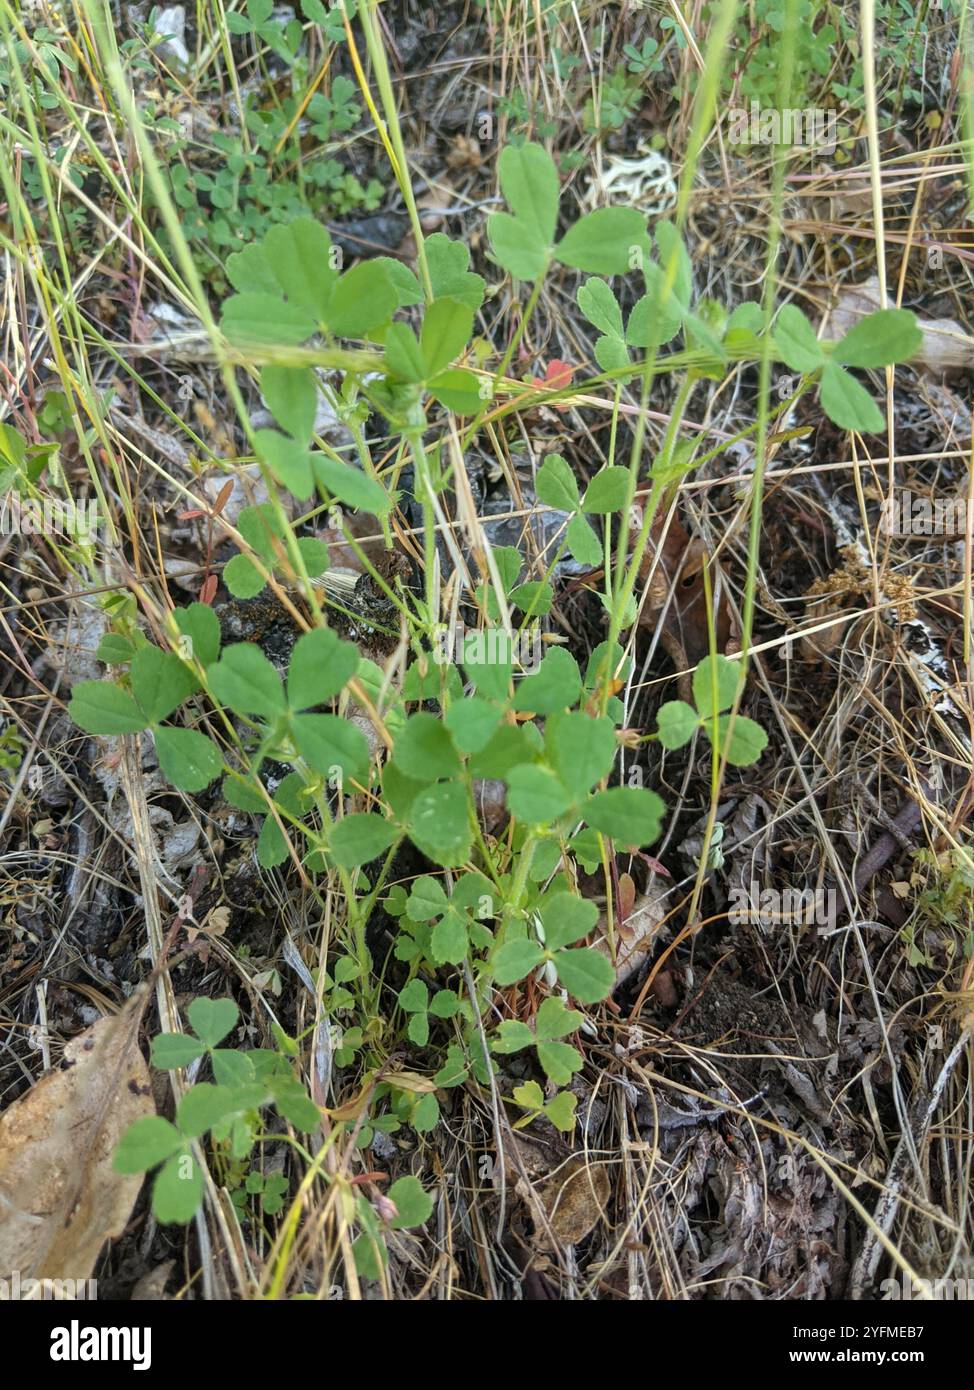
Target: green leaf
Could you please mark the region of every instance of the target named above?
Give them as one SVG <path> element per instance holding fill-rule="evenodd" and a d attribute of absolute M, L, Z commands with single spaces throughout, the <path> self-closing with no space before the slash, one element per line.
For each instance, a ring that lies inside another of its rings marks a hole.
<path fill-rule="evenodd" d="M 543 1041 L 539 1040 L 537 1046 L 538 1059 L 549 1080 L 558 1085 L 566 1085 L 570 1083 L 573 1074 L 583 1066 L 583 1060 L 578 1050 L 569 1044 L 555 1041 Z"/>
<path fill-rule="evenodd" d="M 381 816 L 367 813 L 354 813 L 345 816 L 336 822 L 332 830 L 329 843 L 329 857 L 342 867 L 353 868 L 370 862 L 386 851 L 395 841 L 400 833 L 397 827 Z"/>
<path fill-rule="evenodd" d="M 171 783 L 180 790 L 188 792 L 200 792 L 221 774 L 223 767 L 222 755 L 216 745 L 205 735 L 197 730 L 168 727 L 156 728 L 153 732 L 160 768 Z"/>
<path fill-rule="evenodd" d="M 359 469 L 338 459 L 319 453 L 311 455 L 314 474 L 321 486 L 348 506 L 378 515 L 385 515 L 393 505 L 393 498 L 376 480 L 368 476 Z"/>
<path fill-rule="evenodd" d="M 626 657 L 621 646 L 617 643 L 602 642 L 591 653 L 586 669 L 584 685 L 586 692 L 594 692 L 610 679 L 625 681 L 632 671 L 632 660 Z"/>
<path fill-rule="evenodd" d="M 509 596 L 510 604 L 525 613 L 538 614 L 543 615 L 550 611 L 553 601 L 553 590 L 546 581 L 528 581 L 513 588 Z"/>
<path fill-rule="evenodd" d="M 388 1254 L 385 1244 L 376 1231 L 365 1230 L 352 1242 L 352 1251 L 357 1275 L 360 1279 L 379 1280 L 388 1263 Z"/>
<path fill-rule="evenodd" d="M 566 539 L 570 553 L 579 564 L 592 567 L 598 566 L 603 561 L 603 549 L 602 544 L 586 517 L 579 513 L 571 518 L 566 530 Z"/>
<path fill-rule="evenodd" d="M 184 1067 L 203 1054 L 204 1047 L 196 1038 L 180 1033 L 162 1033 L 152 1039 L 151 1056 L 152 1065 L 160 1069 L 175 1069 Z"/>
<path fill-rule="evenodd" d="M 870 314 L 855 325 L 836 346 L 832 355 L 833 361 L 857 368 L 877 368 L 906 361 L 919 351 L 923 341 L 923 335 L 912 311 L 901 309 L 884 309 Z"/>
<path fill-rule="evenodd" d="M 630 363 L 630 355 L 624 342 L 606 335 L 601 335 L 596 341 L 594 349 L 595 358 L 602 371 L 609 372 L 625 367 Z"/>
<path fill-rule="evenodd" d="M 239 252 L 229 255 L 226 262 L 225 270 L 228 281 L 238 292 L 261 291 L 279 297 L 280 287 L 263 244 L 252 243 Z"/>
<path fill-rule="evenodd" d="M 397 322 L 392 324 L 386 334 L 384 344 L 386 366 L 391 373 L 401 381 L 416 384 L 424 382 L 426 374 L 426 364 L 419 342 L 411 328 L 407 324 Z"/>
<path fill-rule="evenodd" d="M 491 1040 L 491 1047 L 493 1051 L 503 1055 L 513 1054 L 535 1044 L 535 1035 L 525 1023 L 511 1019 L 506 1019 L 499 1024 L 497 1033 Z"/>
<path fill-rule="evenodd" d="M 674 275 L 671 296 L 666 305 L 666 313 L 686 312 L 692 296 L 692 267 L 689 255 L 677 228 L 671 222 L 661 222 L 655 227 L 654 235 L 659 251 L 659 266 L 646 264 L 643 269 L 649 291 L 654 277 L 649 273 L 654 270 L 661 292 L 666 280 Z"/>
<path fill-rule="evenodd" d="M 562 1091 L 543 1106 L 544 1113 L 548 1120 L 560 1131 L 566 1133 L 571 1133 L 575 1126 L 575 1112 L 577 1104 L 577 1098 L 572 1092 Z"/>
<path fill-rule="evenodd" d="M 869 393 L 842 367 L 832 360 L 826 362 L 820 381 L 820 398 L 823 409 L 832 421 L 842 429 L 878 433 L 882 431 L 885 423 L 883 415 Z"/>
<path fill-rule="evenodd" d="M 296 744 L 301 754 L 313 771 L 331 778 L 338 768 L 343 776 L 359 781 L 366 780 L 369 761 L 369 747 L 363 731 L 357 725 L 335 715 L 323 714 L 302 714 L 293 716 L 291 723 Z"/>
<path fill-rule="evenodd" d="M 318 323 L 328 322 L 329 309 L 337 278 L 332 262 L 332 246 L 330 234 L 320 222 L 310 217 L 301 217 L 290 222 L 272 227 L 265 239 L 266 258 L 279 285 L 293 303 L 310 312 Z"/>
<path fill-rule="evenodd" d="M 604 514 L 619 511 L 625 505 L 629 486 L 629 470 L 620 466 L 610 466 L 604 468 L 594 476 L 589 484 L 582 502 L 582 510 L 587 513 Z"/>
<path fill-rule="evenodd" d="M 229 804 L 243 811 L 254 814 L 267 812 L 267 802 L 255 784 L 249 781 L 241 781 L 228 775 L 224 780 L 221 790 L 224 798 Z"/>
<path fill-rule="evenodd" d="M 268 813 L 263 823 L 257 846 L 257 857 L 261 867 L 270 868 L 282 863 L 289 857 L 288 841 L 272 815 Z M 304 780 L 296 773 L 290 773 L 278 787 L 274 794 L 275 804 L 299 820 L 302 813 L 299 798 Z M 287 829 L 287 822 L 282 816 L 282 821 Z"/>
<path fill-rule="evenodd" d="M 431 378 L 448 366 L 465 348 L 470 338 L 473 324 L 473 313 L 468 306 L 450 298 L 443 298 L 434 301 L 426 310 L 421 331 L 420 344 L 424 362 L 426 378 Z"/>
<path fill-rule="evenodd" d="M 309 1133 L 317 1129 L 321 1121 L 321 1113 L 301 1085 L 289 1076 L 274 1081 L 273 1086 L 274 1101 L 276 1109 L 289 1123 L 302 1132 Z"/>
<path fill-rule="evenodd" d="M 277 563 L 283 550 L 284 523 L 270 503 L 265 503 L 243 508 L 238 517 L 237 528 L 249 546 L 270 566 Z"/>
<path fill-rule="evenodd" d="M 400 261 L 388 256 L 380 256 L 372 258 L 374 262 L 383 266 L 396 292 L 399 307 L 406 307 L 424 302 L 424 296 L 419 281 L 414 273 Z M 427 239 L 427 251 L 429 246 Z"/>
<path fill-rule="evenodd" d="M 513 1097 L 516 1103 L 523 1108 L 529 1110 L 541 1110 L 544 1104 L 544 1094 L 538 1083 L 534 1081 L 529 1081 L 513 1089 Z"/>
<path fill-rule="evenodd" d="M 463 1050 L 454 1044 L 448 1044 L 445 1064 L 434 1075 L 433 1079 L 436 1087 L 451 1088 L 461 1085 L 468 1079 L 469 1069 Z"/>
<path fill-rule="evenodd" d="M 657 717 L 657 728 L 661 744 L 667 749 L 677 749 L 688 743 L 699 724 L 699 716 L 691 706 L 682 701 L 678 700 L 665 703 L 660 707 Z"/>
<path fill-rule="evenodd" d="M 729 715 L 722 715 L 718 721 L 718 734 L 721 752 L 726 751 L 727 761 L 736 766 L 747 766 L 759 760 L 768 742 L 767 734 L 760 725 L 745 716 L 738 715 L 734 720 L 728 745 Z M 710 736 L 711 728 L 705 724 L 705 730 Z"/>
<path fill-rule="evenodd" d="M 570 944 L 589 934 L 595 926 L 599 915 L 597 905 L 589 899 L 582 898 L 565 890 L 548 896 L 541 907 L 541 917 L 546 949 L 553 951 Z"/>
<path fill-rule="evenodd" d="M 481 276 L 468 271 L 470 260 L 470 251 L 463 242 L 452 240 L 443 233 L 435 233 L 426 239 L 425 245 L 428 268 L 435 298 L 448 297 L 464 303 L 475 313 L 483 302 L 485 283 Z"/>
<path fill-rule="evenodd" d="M 194 660 L 204 667 L 208 666 L 217 660 L 221 642 L 219 621 L 211 606 L 199 602 L 195 602 L 184 608 L 175 609 L 173 616 L 180 633 L 190 640 L 186 658 Z"/>
<path fill-rule="evenodd" d="M 152 1208 L 155 1218 L 162 1224 L 186 1224 L 191 1220 L 201 1203 L 203 1192 L 203 1180 L 200 1168 L 192 1154 L 187 1151 L 173 1155 L 163 1166 L 154 1180 L 152 1195 Z"/>
<path fill-rule="evenodd" d="M 319 628 L 301 636 L 294 647 L 288 671 L 287 686 L 287 702 L 292 710 L 303 710 L 325 702 L 337 695 L 358 669 L 360 657 L 357 647 L 352 643 L 341 639 L 331 628 Z"/>
<path fill-rule="evenodd" d="M 418 979 L 413 979 L 401 990 L 398 999 L 400 1007 L 407 1013 L 425 1012 L 428 1008 L 429 998 L 429 992 L 425 983 Z"/>
<path fill-rule="evenodd" d="M 615 296 L 606 281 L 596 278 L 586 280 L 578 290 L 576 297 L 579 307 L 587 319 L 604 334 L 621 341 L 624 337 L 622 313 Z"/>
<path fill-rule="evenodd" d="M 756 335 L 762 331 L 764 323 L 764 315 L 760 304 L 753 301 L 746 301 L 737 305 L 730 315 L 727 324 L 727 331 L 741 331 Z"/>
<path fill-rule="evenodd" d="M 488 218 L 487 229 L 492 251 L 498 263 L 517 279 L 532 282 L 542 278 L 547 267 L 550 252 L 548 244 L 541 241 L 517 219 L 504 212 L 496 212 Z"/>
<path fill-rule="evenodd" d="M 692 312 L 686 315 L 684 322 L 687 349 L 705 352 L 712 360 L 709 364 L 697 366 L 696 370 L 719 380 L 723 375 L 722 367 L 727 361 L 721 335 L 713 329 L 704 317 Z"/>
<path fill-rule="evenodd" d="M 576 800 L 584 796 L 611 771 L 617 748 L 614 726 L 611 720 L 603 717 L 595 718 L 580 712 L 559 712 L 549 717 L 545 730 L 545 751 L 547 759 Z"/>
<path fill-rule="evenodd" d="M 583 1015 L 577 1011 L 567 1008 L 562 999 L 553 996 L 544 1000 L 539 1007 L 536 1019 L 536 1031 L 538 1039 L 557 1039 L 577 1030 L 583 1024 Z"/>
<path fill-rule="evenodd" d="M 626 343 L 633 347 L 644 348 L 658 347 L 668 342 L 678 333 L 686 313 L 686 308 L 678 303 L 672 292 L 666 297 L 664 306 L 664 283 L 662 273 L 657 265 L 650 263 L 644 270 L 649 291 L 637 301 L 629 316 L 626 331 Z"/>
<path fill-rule="evenodd" d="M 216 1047 L 235 1027 L 239 1018 L 239 1011 L 235 1002 L 229 998 L 212 999 L 202 996 L 193 1000 L 187 1010 L 190 1023 L 197 1036 L 204 1045 L 211 1048 Z"/>
<path fill-rule="evenodd" d="M 313 491 L 314 483 L 312 456 L 306 445 L 274 430 L 268 429 L 258 429 L 254 436 L 257 452 L 266 463 L 276 479 L 301 500 L 307 499 Z M 275 558 L 271 552 L 267 559 Z"/>
<path fill-rule="evenodd" d="M 231 296 L 224 304 L 221 325 L 227 339 L 243 348 L 252 348 L 266 346 L 297 346 L 312 336 L 315 330 L 315 323 L 304 309 L 286 302 L 274 295 L 261 292 L 248 292 Z"/>
<path fill-rule="evenodd" d="M 512 644 L 505 642 L 492 643 L 485 641 L 478 646 L 467 643 L 464 649 L 464 670 L 468 679 L 473 682 L 481 696 L 506 703 L 512 668 Z"/>
<path fill-rule="evenodd" d="M 740 685 L 742 672 L 740 663 L 732 661 L 721 655 L 705 657 L 694 671 L 692 685 L 695 704 L 700 718 L 707 721 L 714 714 L 729 709 L 733 703 Z"/>
<path fill-rule="evenodd" d="M 104 681 L 81 681 L 74 685 L 72 698 L 68 706 L 68 712 L 74 723 L 90 734 L 103 735 L 118 735 L 138 732 L 146 728 L 149 721 L 130 695 L 112 682 Z"/>
<path fill-rule="evenodd" d="M 407 901 L 407 914 L 413 921 L 424 922 L 433 920 L 447 910 L 449 901 L 439 881 L 429 875 L 424 875 L 415 881 Z"/>
<path fill-rule="evenodd" d="M 398 306 L 398 294 L 384 265 L 373 260 L 360 263 L 344 273 L 335 285 L 327 311 L 326 322 L 329 329 L 335 336 L 347 338 L 365 338 L 373 330 L 390 319 Z"/>
<path fill-rule="evenodd" d="M 490 383 L 485 379 L 478 378 L 474 373 L 462 368 L 455 368 L 441 372 L 427 382 L 427 387 L 431 395 L 446 408 L 460 415 L 469 415 L 477 413 L 490 398 L 482 389 Z"/>
<path fill-rule="evenodd" d="M 133 643 L 127 638 L 115 633 L 108 633 L 101 640 L 96 652 L 96 659 L 108 665 L 119 665 L 130 661 L 136 649 Z"/>
<path fill-rule="evenodd" d="M 192 1138 L 198 1137 L 238 1109 L 234 1089 L 203 1082 L 191 1087 L 178 1103 L 176 1111 L 176 1124 L 183 1135 Z"/>
<path fill-rule="evenodd" d="M 466 789 L 459 782 L 442 782 L 426 788 L 415 797 L 409 810 L 409 834 L 415 845 L 433 861 L 445 867 L 455 867 L 463 863 L 469 856 L 472 838 Z"/>
<path fill-rule="evenodd" d="M 434 961 L 438 964 L 458 964 L 463 961 L 467 953 L 469 945 L 466 927 L 462 918 L 455 911 L 448 911 L 433 928 L 431 936 L 431 948 Z"/>
<path fill-rule="evenodd" d="M 532 764 L 513 768 L 508 775 L 507 803 L 512 813 L 520 820 L 529 824 L 547 823 L 556 820 L 573 806 L 573 798 L 554 772 L 547 768 Z"/>
<path fill-rule="evenodd" d="M 596 209 L 575 222 L 554 249 L 554 256 L 563 264 L 599 275 L 624 274 L 639 267 L 649 248 L 644 216 L 634 208 L 615 206 Z"/>
<path fill-rule="evenodd" d="M 363 1232 L 351 1243 L 356 1272 L 359 1278 L 365 1280 L 379 1280 L 388 1263 L 388 1252 L 382 1240 Z"/>
<path fill-rule="evenodd" d="M 406 777 L 394 764 L 387 762 L 382 769 L 382 792 L 395 818 L 400 821 L 405 821 L 419 792 L 423 789 L 423 784 Z"/>
<path fill-rule="evenodd" d="M 626 787 L 615 787 L 594 794 L 585 805 L 582 812 L 587 822 L 596 829 L 610 836 L 621 846 L 643 847 L 652 843 L 658 836 L 665 808 L 661 799 L 649 789 Z"/>
<path fill-rule="evenodd" d="M 260 372 L 260 387 L 264 400 L 280 426 L 298 442 L 306 444 L 312 436 L 316 416 L 317 390 L 313 371 L 309 368 L 297 368 L 266 364 Z"/>
<path fill-rule="evenodd" d="M 426 1222 L 433 1212 L 433 1200 L 423 1189 L 418 1179 L 412 1176 L 406 1176 L 399 1179 L 388 1189 L 387 1197 L 396 1205 L 397 1215 L 390 1221 L 390 1227 L 395 1230 L 414 1228 Z"/>
<path fill-rule="evenodd" d="M 477 696 L 453 703 L 443 719 L 456 745 L 462 753 L 470 754 L 479 752 L 488 744 L 500 721 L 502 712 L 498 706 Z"/>
<path fill-rule="evenodd" d="M 514 707 L 518 711 L 550 714 L 575 704 L 581 692 L 581 679 L 575 659 L 564 648 L 554 647 L 546 653 L 541 662 L 537 673 L 520 681 L 516 688 Z"/>
<path fill-rule="evenodd" d="M 441 777 L 449 777 L 460 769 L 460 760 L 449 734 L 442 721 L 432 714 L 423 712 L 411 716 L 395 739 L 393 761 L 405 775 L 421 782 L 430 782 Z"/>
<path fill-rule="evenodd" d="M 249 1057 L 231 1048 L 217 1048 L 211 1052 L 211 1061 L 216 1082 L 222 1086 L 236 1087 L 252 1085 L 256 1079 L 255 1067 Z"/>
<path fill-rule="evenodd" d="M 317 577 L 327 571 L 330 565 L 329 551 L 327 544 L 313 537 L 302 537 L 296 538 L 296 545 L 301 557 L 302 562 L 306 571 L 311 578 Z"/>
<path fill-rule="evenodd" d="M 554 238 L 558 214 L 559 196 L 559 181 L 556 167 L 552 158 L 541 145 L 529 142 L 519 146 L 506 144 L 498 159 L 498 179 L 506 201 L 527 235 L 543 246 L 550 245 Z"/>
<path fill-rule="evenodd" d="M 133 694 L 149 722 L 155 723 L 167 717 L 195 691 L 199 688 L 199 683 L 193 672 L 174 653 L 164 652 L 155 646 L 146 646 L 138 651 L 132 661 L 130 670 Z"/>
<path fill-rule="evenodd" d="M 227 647 L 218 662 L 209 669 L 208 676 L 212 691 L 218 700 L 241 714 L 262 716 L 272 720 L 286 711 L 286 702 L 279 674 L 257 645 L 252 643 L 240 643 Z"/>
<path fill-rule="evenodd" d="M 437 990 L 430 1003 L 429 1012 L 435 1016 L 445 1020 L 453 1017 L 463 1009 L 463 1002 L 454 990 L 448 989 Z"/>
<path fill-rule="evenodd" d="M 570 995 L 584 1003 L 595 1003 L 608 996 L 615 984 L 615 974 L 609 961 L 597 951 L 588 948 L 559 950 L 555 953 L 554 962 L 560 983 L 565 987 Z"/>
<path fill-rule="evenodd" d="M 173 1125 L 161 1116 L 149 1115 L 134 1121 L 125 1131 L 115 1149 L 112 1166 L 116 1173 L 133 1174 L 143 1172 L 164 1161 L 182 1148 L 184 1140 Z"/>
<path fill-rule="evenodd" d="M 311 497 L 314 485 L 314 476 L 312 466 L 312 456 L 306 445 L 271 429 L 258 429 L 253 437 L 257 451 L 269 467 L 276 480 L 302 501 Z"/>
<path fill-rule="evenodd" d="M 519 981 L 540 964 L 545 955 L 537 942 L 522 938 L 506 942 L 498 948 L 491 963 L 495 983 L 502 987 L 513 984 Z"/>
<path fill-rule="evenodd" d="M 804 314 L 795 305 L 787 304 L 780 311 L 772 334 L 781 357 L 789 368 L 804 375 L 816 371 L 825 360 L 826 355 L 822 346 L 817 339 L 814 329 Z"/>
<path fill-rule="evenodd" d="M 579 507 L 579 492 L 577 482 L 570 466 L 561 454 L 551 454 L 546 458 L 537 472 L 536 483 L 536 494 L 539 501 L 558 510 L 573 511 Z"/>

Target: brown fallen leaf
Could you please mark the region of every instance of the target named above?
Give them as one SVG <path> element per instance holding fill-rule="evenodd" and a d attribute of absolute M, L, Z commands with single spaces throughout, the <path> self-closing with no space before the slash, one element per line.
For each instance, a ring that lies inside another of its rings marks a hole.
<path fill-rule="evenodd" d="M 552 1243 L 571 1246 L 580 1242 L 604 1216 L 610 1193 L 608 1172 L 604 1165 L 587 1164 L 582 1158 L 572 1160 L 545 1184 L 537 1195 L 546 1212 L 550 1234 L 540 1224 L 534 1236 L 540 1248 L 551 1248 Z"/>
<path fill-rule="evenodd" d="M 560 1135 L 554 1135 L 550 1140 L 522 1132 L 505 1137 L 504 1165 L 507 1181 L 512 1183 L 534 1228 L 534 1234 L 528 1238 L 534 1252 L 551 1251 L 557 1247 L 578 1244 L 604 1216 L 610 1194 L 609 1170 L 603 1165 L 588 1163 L 582 1155 L 568 1153 Z M 493 1174 L 494 1187 L 500 1186 L 500 1166 Z"/>
<path fill-rule="evenodd" d="M 650 533 L 650 540 L 640 565 L 640 580 L 648 589 L 639 613 L 638 626 L 643 631 L 659 631 L 660 644 L 679 671 L 685 672 L 710 653 L 710 633 L 704 572 L 710 561 L 709 551 L 700 539 L 692 539 L 675 513 L 664 528 L 665 516 L 662 510 L 654 518 Z M 716 583 L 715 571 L 711 569 L 711 597 L 717 649 L 718 653 L 731 654 L 738 649 L 736 633 L 731 612 L 725 595 Z M 578 577 L 570 587 L 588 587 L 603 577 L 604 570 L 597 569 Z M 631 536 L 634 545 L 643 519 L 638 505 L 634 508 Z M 689 676 L 683 676 L 680 697 L 689 700 Z"/>
<path fill-rule="evenodd" d="M 641 628 L 654 629 L 663 613 L 660 642 L 679 670 L 694 666 L 710 653 L 710 625 L 708 620 L 704 572 L 710 560 L 709 551 L 700 539 L 692 539 L 675 513 L 663 532 L 664 517 L 658 513 L 651 530 L 652 544 L 648 547 L 640 568 L 641 578 L 651 586 L 638 622 Z M 724 594 L 717 591 L 711 572 L 711 601 L 715 604 L 714 621 L 717 651 L 722 654 L 734 649 L 731 613 Z"/>
<path fill-rule="evenodd" d="M 166 1286 L 175 1264 L 175 1260 L 171 1259 L 161 1263 L 143 1275 L 137 1282 L 132 1291 L 131 1301 L 170 1301 L 166 1293 Z"/>
<path fill-rule="evenodd" d="M 186 934 L 189 942 L 195 942 L 201 934 L 205 934 L 212 939 L 221 937 L 225 934 L 230 922 L 231 911 L 228 905 L 220 905 L 211 909 L 202 925 L 198 927 L 190 926 L 186 927 Z"/>
<path fill-rule="evenodd" d="M 145 997 L 139 990 L 117 1016 L 104 1017 L 66 1045 L 62 1068 L 49 1072 L 0 1115 L 0 1278 L 19 1270 L 22 1277 L 88 1280 L 104 1242 L 123 1233 L 143 1180 L 143 1175 L 120 1175 L 112 1169 L 112 1155 L 123 1132 L 135 1119 L 155 1113 L 148 1071 L 136 1039 Z"/>
<path fill-rule="evenodd" d="M 974 363 L 974 340 L 957 321 L 945 318 L 932 319 L 918 316 L 918 326 L 923 334 L 921 347 L 910 361 L 935 373 L 969 369 Z M 830 313 L 826 326 L 826 335 L 832 339 L 840 339 L 865 316 L 883 307 L 878 276 L 873 276 L 862 283 L 845 288 Z M 895 301 L 887 294 L 886 307 L 895 307 Z"/>
<path fill-rule="evenodd" d="M 638 967 L 645 953 L 655 945 L 659 928 L 666 915 L 664 904 L 667 891 L 665 884 L 654 884 L 649 894 L 638 894 L 629 874 L 620 874 L 618 915 L 614 923 L 614 956 L 608 937 L 606 921 L 604 915 L 596 927 L 593 942 L 595 948 L 609 960 L 616 972 L 615 986 L 622 984 Z"/>

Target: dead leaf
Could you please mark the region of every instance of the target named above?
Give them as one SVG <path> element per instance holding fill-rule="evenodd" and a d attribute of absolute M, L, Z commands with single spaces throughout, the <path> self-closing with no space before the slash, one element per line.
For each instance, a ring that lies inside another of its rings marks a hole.
<path fill-rule="evenodd" d="M 175 1266 L 175 1261 L 171 1259 L 161 1263 L 140 1278 L 134 1287 L 131 1296 L 131 1301 L 170 1301 L 166 1291 L 166 1286 L 172 1271 Z"/>
<path fill-rule="evenodd" d="M 200 927 L 188 926 L 186 930 L 187 938 L 190 942 L 194 942 L 200 934 L 204 933 L 211 938 L 221 937 L 225 934 L 230 922 L 230 908 L 225 905 L 212 908 L 203 923 Z"/>
<path fill-rule="evenodd" d="M 572 365 L 558 359 L 552 359 L 547 365 L 543 379 L 532 378 L 530 384 L 539 390 L 551 390 L 564 391 L 570 387 L 575 369 Z M 554 403 L 556 409 L 564 410 L 568 407 Z"/>
<path fill-rule="evenodd" d="M 968 369 L 974 364 L 974 339 L 953 319 L 925 319 L 918 316 L 917 321 L 923 336 L 921 347 L 911 361 L 935 373 Z M 827 337 L 839 340 L 865 316 L 883 307 L 878 277 L 874 276 L 861 283 L 847 288 L 831 311 L 826 326 Z M 895 302 L 887 295 L 886 307 L 895 307 Z"/>
<path fill-rule="evenodd" d="M 651 530 L 653 544 L 648 547 L 641 566 L 641 579 L 649 582 L 650 590 L 640 616 L 640 627 L 656 628 L 662 612 L 661 644 L 679 669 L 695 665 L 710 652 L 710 638 L 704 572 L 710 561 L 709 552 L 701 540 L 691 538 L 675 513 L 663 533 L 663 518 L 658 513 Z M 723 653 L 733 650 L 731 614 L 725 597 L 716 583 L 716 572 L 711 569 L 711 601 L 715 604 L 714 621 L 717 651 Z"/>
<path fill-rule="evenodd" d="M 532 1243 L 537 1251 L 550 1251 L 559 1246 L 577 1244 L 604 1215 L 611 1191 L 606 1166 L 587 1163 L 583 1156 L 569 1154 L 558 1134 L 547 1140 L 537 1134 L 513 1133 L 505 1136 L 504 1167 L 507 1181 L 513 1183 L 534 1228 Z M 493 1174 L 494 1187 L 500 1187 L 500 1166 Z"/>
<path fill-rule="evenodd" d="M 558 1172 L 543 1186 L 538 1195 L 547 1215 L 550 1237 L 542 1224 L 536 1232 L 536 1240 L 541 1248 L 551 1248 L 553 1241 L 559 1245 L 574 1245 L 580 1242 L 604 1216 L 610 1193 L 608 1173 L 604 1165 L 587 1164 L 581 1159 L 574 1159 Z"/>
<path fill-rule="evenodd" d="M 155 1113 L 148 1071 L 136 1039 L 144 995 L 139 991 L 117 1016 L 103 1018 L 66 1045 L 62 1067 L 46 1074 L 0 1116 L 0 1278 L 17 1269 L 23 1277 L 84 1280 L 90 1276 L 103 1243 L 123 1232 L 143 1181 L 142 1175 L 120 1175 L 112 1169 L 112 1155 L 122 1134 L 135 1119 Z"/>
<path fill-rule="evenodd" d="M 613 936 L 615 951 L 614 959 L 604 916 L 599 923 L 593 945 L 613 964 L 616 974 L 616 986 L 624 982 L 638 967 L 645 953 L 654 944 L 658 930 L 666 915 L 664 902 L 667 890 L 664 884 L 652 885 L 649 894 L 636 894 L 630 876 L 624 873 L 620 878 L 619 916 L 614 922 Z"/>
<path fill-rule="evenodd" d="M 680 672 L 697 665 L 710 652 L 710 628 L 704 572 L 711 561 L 709 553 L 702 540 L 692 539 L 676 515 L 664 526 L 664 515 L 658 511 L 651 526 L 650 541 L 640 566 L 640 578 L 648 590 L 641 604 L 638 625 L 644 631 L 659 631 L 660 644 Z M 716 569 L 710 568 L 711 594 L 717 650 L 724 654 L 732 654 L 739 648 L 732 615 Z M 641 503 L 646 497 L 638 494 L 632 511 L 631 542 L 635 544 L 642 525 Z M 576 581 L 585 587 L 603 576 L 604 571 L 597 568 Z M 681 698 L 692 698 L 681 686 Z M 689 677 L 683 682 L 689 690 Z"/>

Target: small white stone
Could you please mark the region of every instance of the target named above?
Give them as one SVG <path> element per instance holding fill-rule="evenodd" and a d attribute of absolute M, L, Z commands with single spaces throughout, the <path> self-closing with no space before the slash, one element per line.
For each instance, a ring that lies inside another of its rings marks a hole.
<path fill-rule="evenodd" d="M 164 61 L 173 62 L 185 67 L 189 65 L 189 55 L 185 42 L 185 28 L 186 18 L 184 6 L 167 6 L 157 11 L 153 21 L 154 32 L 164 39 L 155 50 Z"/>

